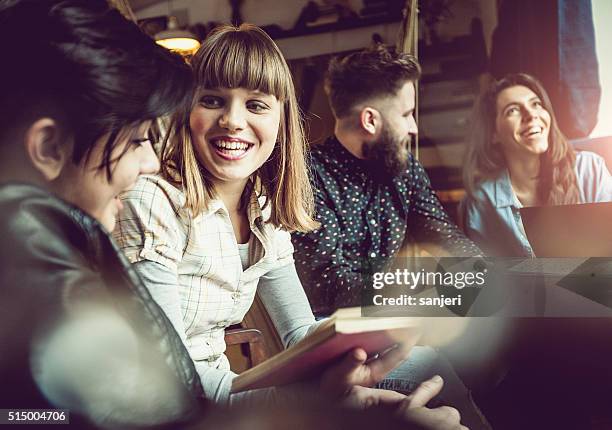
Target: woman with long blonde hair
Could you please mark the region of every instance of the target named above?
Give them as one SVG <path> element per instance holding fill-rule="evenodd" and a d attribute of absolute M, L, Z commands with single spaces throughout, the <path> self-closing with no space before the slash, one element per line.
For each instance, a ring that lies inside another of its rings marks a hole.
<path fill-rule="evenodd" d="M 257 290 L 287 344 L 303 336 L 314 321 L 293 265 L 290 231 L 308 231 L 317 225 L 312 218 L 313 200 L 305 158 L 306 146 L 290 71 L 278 48 L 260 28 L 246 24 L 240 27 L 222 26 L 208 36 L 191 61 L 196 85 L 191 106 L 174 114 L 161 151 L 161 174 L 141 177 L 132 191 L 121 197 L 125 207 L 115 232 L 116 239 L 130 260 L 145 278 L 147 286 L 170 318 L 187 347 L 204 384 L 207 397 L 224 403 L 229 400 L 232 375 L 225 354 L 224 329 L 241 322 L 253 301 Z M 295 315 L 284 314 L 283 308 L 295 310 Z"/>
<path fill-rule="evenodd" d="M 257 292 L 285 346 L 292 345 L 318 327 L 294 266 L 290 231 L 308 231 L 318 226 L 312 217 L 313 199 L 306 161 L 306 144 L 290 70 L 277 46 L 260 28 L 245 23 L 239 27 L 224 25 L 210 34 L 192 60 L 196 86 L 190 109 L 175 114 L 161 154 L 163 174 L 143 176 L 133 189 L 120 197 L 125 207 L 115 232 L 117 241 L 173 324 L 186 346 L 200 376 L 206 397 L 219 403 L 231 404 L 256 401 L 277 402 L 289 393 L 294 394 L 300 390 L 282 391 L 274 388 L 231 394 L 232 373 L 225 353 L 224 328 L 241 322 L 252 303 Z M 370 361 L 362 348 L 353 349 L 339 364 L 327 368 L 311 387 L 337 400 L 343 399 L 358 407 L 383 403 L 396 405 L 399 415 L 413 417 L 422 424 L 447 422 L 450 428 L 459 428 L 459 414 L 425 408 L 425 403 L 442 389 L 442 378 L 431 380 L 418 397 L 427 401 L 415 407 L 411 398 L 393 391 L 373 388 L 391 370 L 406 359 L 409 348 L 401 346 Z M 404 371 L 392 386 L 412 391 L 435 370 L 435 351 L 428 349 L 412 353 L 410 363 L 399 367 Z"/>
<path fill-rule="evenodd" d="M 496 256 L 535 256 L 526 237 L 519 212 L 520 207 L 612 201 L 612 180 L 603 159 L 592 152 L 575 152 L 560 131 L 548 96 L 542 85 L 534 78 L 526 74 L 512 74 L 492 83 L 479 97 L 474 110 L 471 139 L 464 166 L 464 180 L 468 194 L 462 203 L 462 222 L 468 236 L 477 243 L 486 254 Z"/>

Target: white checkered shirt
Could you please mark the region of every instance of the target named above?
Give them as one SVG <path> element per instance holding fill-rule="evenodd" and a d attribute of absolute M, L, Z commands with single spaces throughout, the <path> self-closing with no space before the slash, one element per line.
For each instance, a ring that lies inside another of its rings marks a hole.
<path fill-rule="evenodd" d="M 134 188 L 120 196 L 125 206 L 113 235 L 131 262 L 149 260 L 163 265 L 177 274 L 179 294 L 184 325 L 186 333 L 186 346 L 194 360 L 207 362 L 212 367 L 230 369 L 225 354 L 224 330 L 227 326 L 241 322 L 253 302 L 259 278 L 271 270 L 293 263 L 293 247 L 288 233 L 264 222 L 269 216 L 269 207 L 262 213 L 260 203 L 253 192 L 248 209 L 248 218 L 252 234 L 249 246 L 249 267 L 243 271 L 239 252 L 229 214 L 222 201 L 216 200 L 210 202 L 208 210 L 194 218 L 185 206 L 185 197 L 183 192 L 159 176 L 145 175 L 140 178 Z"/>

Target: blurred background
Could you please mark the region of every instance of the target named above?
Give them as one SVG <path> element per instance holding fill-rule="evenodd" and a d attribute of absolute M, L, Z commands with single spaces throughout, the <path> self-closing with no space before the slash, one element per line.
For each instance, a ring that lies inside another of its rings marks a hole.
<path fill-rule="evenodd" d="M 418 106 L 419 140 L 413 150 L 427 170 L 440 199 L 452 215 L 456 214 L 456 204 L 462 197 L 461 169 L 472 105 L 479 89 L 493 77 L 500 77 L 511 72 L 527 72 L 541 80 L 550 94 L 563 132 L 580 145 L 598 145 L 594 150 L 612 146 L 605 137 L 612 134 L 612 31 L 607 23 L 612 22 L 612 3 L 604 0 L 343 0 L 111 0 L 128 6 L 143 29 L 158 40 L 173 32 L 202 41 L 217 24 L 249 22 L 263 27 L 275 40 L 290 63 L 297 85 L 301 106 L 306 115 L 309 141 L 315 146 L 333 132 L 333 120 L 322 86 L 323 75 L 330 57 L 361 49 L 375 43 L 396 45 L 406 10 L 412 3 L 418 6 L 416 30 L 419 41 L 413 47 L 423 67 L 423 77 L 419 86 Z"/>

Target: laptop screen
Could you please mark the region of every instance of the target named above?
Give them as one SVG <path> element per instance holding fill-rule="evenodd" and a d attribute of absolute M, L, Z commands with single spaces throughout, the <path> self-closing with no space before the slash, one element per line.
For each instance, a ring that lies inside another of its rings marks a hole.
<path fill-rule="evenodd" d="M 555 206 L 527 207 L 520 209 L 523 225 L 529 241 L 537 257 L 612 257 L 612 202 L 595 203 Z"/>

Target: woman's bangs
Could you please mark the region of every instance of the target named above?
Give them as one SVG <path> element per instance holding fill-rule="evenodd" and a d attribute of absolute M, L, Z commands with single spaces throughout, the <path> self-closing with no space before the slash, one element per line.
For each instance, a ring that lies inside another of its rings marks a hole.
<path fill-rule="evenodd" d="M 264 49 L 261 41 L 250 39 L 235 38 L 230 43 L 226 43 L 222 49 L 211 50 L 201 66 L 202 72 L 199 77 L 200 81 L 198 86 L 205 88 L 245 88 L 251 90 L 258 90 L 264 93 L 273 95 L 281 102 L 287 100 L 289 89 L 285 81 L 284 64 L 276 55 L 269 55 L 270 49 Z"/>

